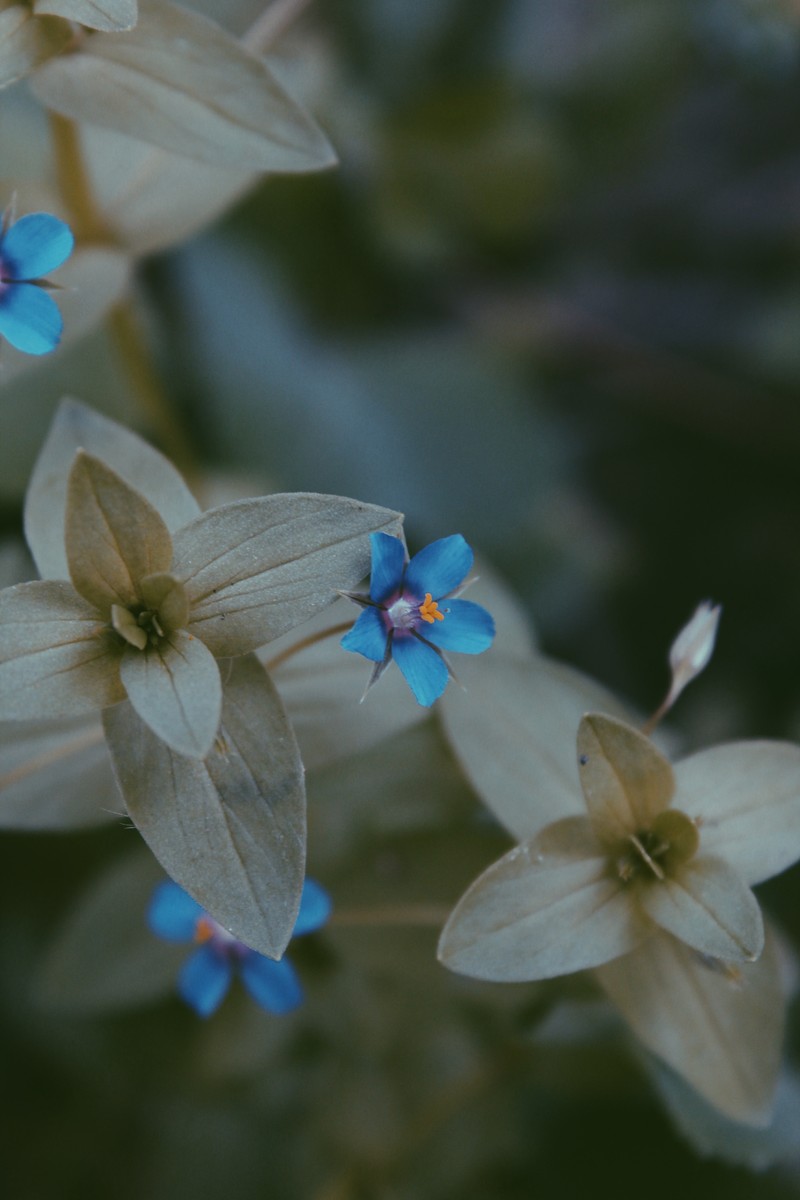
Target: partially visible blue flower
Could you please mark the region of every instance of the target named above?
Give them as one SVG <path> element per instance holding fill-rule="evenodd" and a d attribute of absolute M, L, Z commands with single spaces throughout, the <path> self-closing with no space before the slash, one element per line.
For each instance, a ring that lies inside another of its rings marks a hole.
<path fill-rule="evenodd" d="M 186 961 L 178 977 L 178 993 L 203 1018 L 215 1012 L 227 992 L 235 971 L 239 974 L 247 991 L 261 1007 L 275 1014 L 287 1013 L 302 1003 L 303 991 L 297 974 L 288 959 L 272 960 L 243 944 L 217 922 L 173 880 L 166 880 L 157 887 L 150 904 L 147 916 L 149 926 L 156 935 L 170 941 L 194 941 L 198 947 Z M 305 880 L 293 936 L 315 931 L 327 921 L 331 910 L 331 901 L 326 891 L 314 880 Z"/>
<path fill-rule="evenodd" d="M 473 564 L 473 552 L 461 534 L 434 541 L 409 560 L 402 539 L 383 533 L 373 533 L 370 594 L 343 593 L 365 608 L 354 625 L 340 641 L 344 649 L 359 653 L 376 664 L 367 687 L 376 681 L 394 658 L 419 704 L 430 706 L 443 692 L 452 673 L 443 651 L 478 654 L 490 647 L 496 629 L 490 613 L 475 603 L 454 597 Z"/>
<path fill-rule="evenodd" d="M 63 324 L 58 306 L 45 289 L 47 285 L 41 277 L 63 264 L 73 249 L 74 239 L 69 227 L 56 217 L 46 213 L 29 214 L 12 223 L 6 212 L 0 232 L 0 334 L 19 350 L 32 355 L 41 355 L 53 350 L 60 340 Z"/>

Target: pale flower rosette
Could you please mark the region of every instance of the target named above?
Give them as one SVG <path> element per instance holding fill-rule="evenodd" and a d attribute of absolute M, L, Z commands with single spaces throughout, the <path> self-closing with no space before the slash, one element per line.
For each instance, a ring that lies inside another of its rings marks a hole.
<path fill-rule="evenodd" d="M 649 740 L 625 722 L 597 713 L 579 716 L 591 687 L 569 673 L 555 674 L 543 663 L 538 678 L 525 683 L 517 666 L 509 663 L 492 668 L 532 702 L 523 722 L 529 726 L 512 766 L 486 763 L 484 741 L 471 744 L 468 733 L 474 716 L 470 702 L 448 715 L 451 738 L 475 785 L 491 779 L 504 794 L 496 809 L 522 843 L 482 874 L 461 899 L 442 933 L 438 956 L 451 970 L 495 982 L 537 980 L 590 968 L 643 1043 L 717 1108 L 735 1120 L 761 1125 L 769 1119 L 780 1061 L 785 1003 L 774 939 L 765 933 L 751 886 L 785 869 L 800 856 L 800 747 L 769 741 L 737 742 L 698 752 L 672 766 Z M 534 725 L 545 704 L 546 748 Z M 491 685 L 482 698 L 484 713 L 491 710 Z"/>
<path fill-rule="evenodd" d="M 302 764 L 292 729 L 270 677 L 251 652 L 332 603 L 337 589 L 361 579 L 369 560 L 369 532 L 399 529 L 397 513 L 343 498 L 310 494 L 275 495 L 223 505 L 203 514 L 179 475 L 164 458 L 130 432 L 69 400 L 62 404 L 34 472 L 26 501 L 25 522 L 29 545 L 43 578 L 0 591 L 0 720 L 26 722 L 43 718 L 72 718 L 102 710 L 106 738 L 128 812 L 167 871 L 240 940 L 272 958 L 280 956 L 291 933 L 300 897 L 305 861 L 305 799 Z"/>

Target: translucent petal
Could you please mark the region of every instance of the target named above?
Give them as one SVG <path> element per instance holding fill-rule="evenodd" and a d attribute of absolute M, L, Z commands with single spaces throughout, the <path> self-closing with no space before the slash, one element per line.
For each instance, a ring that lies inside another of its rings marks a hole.
<path fill-rule="evenodd" d="M 403 539 L 379 532 L 371 534 L 371 543 L 372 557 L 370 587 L 370 596 L 373 601 L 380 602 L 400 587 L 406 560 L 406 553 Z"/>
<path fill-rule="evenodd" d="M 392 647 L 392 656 L 400 669 L 419 704 L 429 706 L 445 691 L 449 676 L 447 666 L 433 647 L 412 636 L 399 636 L 395 634 Z"/>
<path fill-rule="evenodd" d="M 115 704 L 124 697 L 119 671 L 119 655 L 93 609 L 66 583 L 38 580 L 5 589 L 0 593 L 0 719 L 15 720 L 75 716 Z"/>
<path fill-rule="evenodd" d="M 641 902 L 645 912 L 663 928 L 702 953 L 717 958 L 735 961 L 753 961 L 763 948 L 763 923 L 756 898 L 735 870 L 722 860 L 711 855 L 693 859 L 664 881 L 653 880 L 642 889 Z"/>
<path fill-rule="evenodd" d="M 378 609 L 367 608 L 360 615 L 352 628 L 341 639 L 340 645 L 346 650 L 358 653 L 374 662 L 381 662 L 385 656 L 388 632 Z"/>
<path fill-rule="evenodd" d="M 57 305 L 50 295 L 40 287 L 31 283 L 18 283 L 7 286 L 0 296 L 0 333 L 9 343 L 22 352 L 34 355 L 40 355 L 50 352 L 58 345 L 63 327 L 62 317 Z"/>
<path fill-rule="evenodd" d="M 784 742 L 752 741 L 722 745 L 698 752 L 675 765 L 676 794 L 674 804 L 700 823 L 702 850 L 727 860 L 751 886 L 782 871 L 800 858 L 800 747 Z"/>
<path fill-rule="evenodd" d="M 297 920 L 294 927 L 293 936 L 297 936 L 315 931 L 325 924 L 330 915 L 332 907 L 331 898 L 322 886 L 312 879 L 306 879 L 303 888 Z"/>
<path fill-rule="evenodd" d="M 416 554 L 410 561 L 406 574 L 405 590 L 408 595 L 423 597 L 428 592 L 437 600 L 453 591 L 463 580 L 471 568 L 474 556 L 472 550 L 462 536 L 457 534 L 435 541 Z"/>
<path fill-rule="evenodd" d="M 194 938 L 196 922 L 205 910 L 177 884 L 171 880 L 165 880 L 158 887 L 153 895 L 147 914 L 149 928 L 158 936 L 171 941 L 186 941 Z"/>
<path fill-rule="evenodd" d="M 634 952 L 598 968 L 595 975 L 640 1040 L 687 1081 L 699 1094 L 730 1118 L 758 1125 L 766 1125 L 771 1113 L 780 1062 L 785 1010 L 775 938 L 767 937 L 764 951 L 756 963 L 737 964 L 735 968 L 703 956 L 666 933 L 653 936 Z"/>
<path fill-rule="evenodd" d="M 651 927 L 639 914 L 627 889 L 608 872 L 607 859 L 594 838 L 587 818 L 570 817 L 548 826 L 539 837 L 511 851 L 479 877 L 458 904 L 443 931 L 438 951 L 441 961 L 452 970 L 478 978 L 502 982 L 519 982 L 554 977 L 603 963 L 627 953 L 647 936 Z"/>
<path fill-rule="evenodd" d="M 134 709 L 156 735 L 179 754 L 198 759 L 205 758 L 212 748 L 220 724 L 222 704 L 222 684 L 216 660 L 200 640 L 179 629 L 158 645 L 143 651 L 131 646 L 126 647 L 121 662 L 120 677 Z"/>
<path fill-rule="evenodd" d="M 264 1009 L 278 1015 L 286 1013 L 299 1006 L 303 999 L 303 992 L 297 974 L 288 959 L 270 960 L 252 951 L 242 961 L 240 971 L 242 982 L 253 999 Z"/>
<path fill-rule="evenodd" d="M 646 737 L 626 723 L 602 714 L 595 713 L 583 716 L 578 731 L 577 746 L 580 777 L 588 811 L 597 835 L 608 844 L 648 827 L 655 816 L 668 806 L 674 790 L 674 779 L 670 764 Z"/>
<path fill-rule="evenodd" d="M 232 968 L 228 958 L 209 945 L 203 945 L 191 955 L 182 968 L 178 981 L 178 991 L 182 998 L 202 1017 L 208 1017 L 214 1013 L 223 999 L 230 985 L 232 977 Z"/>
<path fill-rule="evenodd" d="M 442 621 L 434 620 L 433 624 L 427 623 L 419 628 L 420 635 L 441 649 L 470 654 L 478 654 L 484 651 L 491 645 L 495 631 L 494 620 L 485 609 L 471 601 L 455 599 L 441 605 L 439 609 L 446 613 Z"/>
<path fill-rule="evenodd" d="M 71 230 L 65 223 L 53 215 L 45 213 L 34 213 L 23 216 L 12 225 L 0 244 L 0 257 L 8 276 L 18 280 L 38 280 L 60 266 L 72 252 L 74 240 Z"/>

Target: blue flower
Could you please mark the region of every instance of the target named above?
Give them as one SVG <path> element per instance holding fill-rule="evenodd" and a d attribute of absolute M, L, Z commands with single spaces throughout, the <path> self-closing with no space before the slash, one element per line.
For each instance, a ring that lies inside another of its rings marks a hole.
<path fill-rule="evenodd" d="M 365 608 L 351 630 L 343 637 L 340 645 L 377 663 L 367 687 L 376 681 L 394 658 L 419 704 L 429 706 L 443 693 L 452 672 L 443 651 L 478 654 L 490 647 L 495 631 L 492 616 L 478 604 L 452 597 L 472 567 L 474 553 L 461 535 L 454 535 L 433 542 L 408 560 L 403 540 L 383 533 L 373 533 L 371 582 L 369 596 L 348 592 L 344 594 Z"/>
<path fill-rule="evenodd" d="M 199 945 L 185 963 L 178 977 L 178 993 L 203 1018 L 214 1013 L 228 991 L 234 972 L 238 972 L 247 991 L 261 1007 L 275 1014 L 287 1013 L 302 1003 L 303 991 L 297 974 L 288 959 L 272 960 L 247 947 L 221 926 L 175 882 L 168 879 L 157 887 L 150 904 L 147 916 L 149 926 L 156 935 L 170 941 L 193 941 Z M 331 910 L 331 901 L 324 889 L 311 879 L 305 881 L 293 937 L 315 931 L 327 921 Z"/>
<path fill-rule="evenodd" d="M 19 350 L 32 355 L 40 355 L 53 350 L 60 340 L 63 324 L 60 312 L 41 277 L 60 266 L 71 253 L 75 241 L 67 225 L 54 216 L 44 213 L 33 213 L 25 216 L 10 224 L 7 213 L 0 231 L 0 334 Z"/>

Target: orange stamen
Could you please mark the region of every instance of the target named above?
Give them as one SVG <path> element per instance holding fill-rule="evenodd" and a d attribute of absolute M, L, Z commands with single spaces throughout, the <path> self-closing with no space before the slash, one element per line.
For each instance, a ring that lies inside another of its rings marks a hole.
<path fill-rule="evenodd" d="M 203 916 L 197 919 L 195 927 L 194 941 L 201 944 L 210 940 L 213 936 L 213 927 L 210 921 L 207 917 Z"/>
<path fill-rule="evenodd" d="M 428 623 L 433 624 L 435 620 L 444 620 L 444 613 L 438 611 L 438 603 L 432 599 L 431 593 L 426 593 L 424 602 L 419 608 L 419 612 L 422 619 Z"/>

